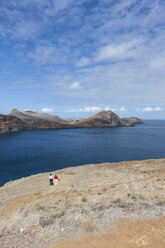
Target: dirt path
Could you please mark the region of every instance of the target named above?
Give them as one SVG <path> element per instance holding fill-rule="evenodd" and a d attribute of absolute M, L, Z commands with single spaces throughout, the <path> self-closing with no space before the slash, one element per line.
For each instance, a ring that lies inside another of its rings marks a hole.
<path fill-rule="evenodd" d="M 84 237 L 74 240 L 73 239 L 67 240 L 54 246 L 48 248 L 165 248 L 165 218 L 156 220 L 140 221 L 133 222 L 127 221 L 122 221 L 118 224 L 112 225 L 112 231 L 101 235 Z"/>

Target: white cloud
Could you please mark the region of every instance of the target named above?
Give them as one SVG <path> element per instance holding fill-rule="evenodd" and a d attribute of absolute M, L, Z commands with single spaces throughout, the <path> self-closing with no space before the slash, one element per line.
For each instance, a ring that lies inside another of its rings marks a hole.
<path fill-rule="evenodd" d="M 14 28 L 9 31 L 15 38 L 23 40 L 35 39 L 39 34 L 40 32 L 40 28 L 41 28 L 39 24 L 36 22 L 29 21 L 27 22 L 28 21 L 24 22 L 26 21 L 21 21 L 16 23 Z"/>
<path fill-rule="evenodd" d="M 98 61 L 109 59 L 120 59 L 132 57 L 134 56 L 136 52 L 136 48 L 137 46 L 140 42 L 140 40 L 131 40 L 133 41 L 124 42 L 117 45 L 118 44 L 111 44 L 101 48 L 96 58 L 97 62 Z"/>
<path fill-rule="evenodd" d="M 28 52 L 28 57 L 32 58 L 33 60 L 39 64 L 47 64 L 60 63 L 65 61 L 65 55 L 58 50 L 53 46 L 49 46 L 42 45 L 38 46 L 37 46 L 35 50 L 29 53 Z"/>
<path fill-rule="evenodd" d="M 163 108 L 159 107 L 147 107 L 140 109 L 141 108 L 137 108 L 136 111 L 137 111 L 140 112 L 138 111 L 143 112 L 156 112 L 163 111 Z"/>
<path fill-rule="evenodd" d="M 88 106 L 88 107 L 76 109 L 67 110 L 66 112 L 72 112 L 70 113 L 77 112 L 96 112 L 101 110 L 101 108 L 96 106 Z"/>
<path fill-rule="evenodd" d="M 5 68 L 9 68 L 7 58 L 11 56 L 10 65 L 16 61 L 21 64 L 17 68 L 16 73 L 23 79 L 26 73 L 31 72 L 31 60 L 29 64 L 29 57 L 35 61 L 36 66 L 31 74 L 34 79 L 38 78 L 38 83 L 32 85 L 32 87 L 41 87 L 43 92 L 50 103 L 52 96 L 58 98 L 58 101 L 65 105 L 69 103 L 76 106 L 94 106 L 101 103 L 107 106 L 110 102 L 112 106 L 128 106 L 136 108 L 135 106 L 165 106 L 165 100 L 164 96 L 165 88 L 165 69 L 164 61 L 165 49 L 164 42 L 165 38 L 164 25 L 165 17 L 164 19 L 165 6 L 161 0 L 151 1 L 147 0 L 139 1 L 130 0 L 110 1 L 106 0 L 102 1 L 88 12 L 86 18 L 83 17 L 86 12 L 86 5 L 81 3 L 85 0 L 76 1 L 68 0 L 19 0 L 12 1 L 1 1 L 0 12 L 1 18 L 0 29 L 2 45 L 5 44 L 7 49 L 2 49 L 1 56 L 6 55 L 2 59 Z M 28 83 L 18 83 L 13 87 L 23 87 L 30 88 L 30 82 L 26 81 Z M 70 86 L 75 80 L 82 83 L 80 85 Z M 86 65 L 90 62 L 90 70 Z M 120 107 L 111 110 L 118 111 Z M 79 62 L 74 59 L 80 58 Z M 54 80 L 50 79 L 53 74 Z M 30 39 L 33 43 L 28 43 Z M 69 90 L 69 85 L 73 90 Z M 135 58 L 130 60 L 126 58 Z M 79 90 L 82 84 L 82 90 Z M 73 65 L 77 66 L 76 70 Z M 44 68 L 41 67 L 46 64 Z"/>
<path fill-rule="evenodd" d="M 118 108 L 112 108 L 108 107 L 108 106 L 103 109 L 97 106 L 88 106 L 88 107 L 76 109 L 72 109 L 65 111 L 68 112 L 72 112 L 70 113 L 77 112 L 93 112 L 102 111 L 102 110 L 106 111 L 110 110 L 114 112 L 124 112 L 128 110 L 124 107 Z"/>
<path fill-rule="evenodd" d="M 48 113 L 54 112 L 54 109 L 52 108 L 46 108 L 46 107 L 42 109 L 41 112 Z"/>
<path fill-rule="evenodd" d="M 155 107 L 155 111 L 163 111 L 163 108 L 159 107 Z"/>
<path fill-rule="evenodd" d="M 106 111 L 111 110 L 112 111 L 109 107 L 105 107 L 104 110 Z"/>
<path fill-rule="evenodd" d="M 129 111 L 124 107 L 122 107 L 118 109 L 118 111 L 123 112 Z"/>
<path fill-rule="evenodd" d="M 82 88 L 80 82 L 75 82 L 73 83 L 69 86 L 70 91 L 71 90 L 80 90 Z"/>
<path fill-rule="evenodd" d="M 70 1 L 68 0 L 55 0 L 54 3 L 55 9 L 58 11 L 66 8 L 68 5 Z"/>
<path fill-rule="evenodd" d="M 54 0 L 53 3 L 53 7 L 52 5 L 48 5 L 47 9 L 46 7 L 45 10 L 45 14 L 49 16 L 53 16 L 52 17 L 56 15 L 59 11 L 66 9 L 68 6 L 72 1 L 73 0 Z"/>
<path fill-rule="evenodd" d="M 111 110 L 109 111 L 115 112 L 119 110 L 116 108 L 105 107 L 104 110 L 106 111 Z"/>
<path fill-rule="evenodd" d="M 165 66 L 165 56 L 161 57 L 163 56 L 161 54 L 160 56 L 152 60 L 149 65 L 149 69 L 154 70 L 162 70 L 160 69 L 164 70 Z"/>
<path fill-rule="evenodd" d="M 114 112 L 124 112 L 128 111 L 125 107 L 115 108 L 105 107 L 104 111 L 105 110 L 106 111 L 110 110 Z"/>
<path fill-rule="evenodd" d="M 90 63 L 90 59 L 85 57 L 82 57 L 78 62 L 77 60 L 76 66 L 79 67 L 83 67 L 89 64 Z"/>

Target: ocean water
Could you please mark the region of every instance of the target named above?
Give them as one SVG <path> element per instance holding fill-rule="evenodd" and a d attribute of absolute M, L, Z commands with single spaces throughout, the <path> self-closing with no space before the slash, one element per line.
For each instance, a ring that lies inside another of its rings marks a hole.
<path fill-rule="evenodd" d="M 49 130 L 26 131 L 22 132 L 3 135 L 0 136 L 0 185 L 2 185 L 8 181 L 13 180 L 33 174 L 51 171 L 67 167 L 81 165 L 90 163 L 113 162 L 159 158 L 165 158 L 165 120 L 146 120 L 143 125 L 137 125 L 134 127 L 108 128 L 95 128 L 73 129 Z"/>

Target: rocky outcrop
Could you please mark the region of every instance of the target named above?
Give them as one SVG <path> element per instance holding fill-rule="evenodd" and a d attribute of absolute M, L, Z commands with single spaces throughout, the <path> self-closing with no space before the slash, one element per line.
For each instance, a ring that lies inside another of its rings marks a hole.
<path fill-rule="evenodd" d="M 109 110 L 110 111 L 103 111 L 90 117 L 82 119 L 81 118 L 79 124 L 77 121 L 77 126 L 80 127 L 118 127 L 122 126 L 122 123 L 118 115 L 113 112 Z"/>
<path fill-rule="evenodd" d="M 139 119 L 134 117 L 130 118 L 128 118 L 120 119 L 118 115 L 111 111 L 103 111 L 87 118 L 77 119 L 71 119 L 69 120 L 63 119 L 55 115 L 51 115 L 38 113 L 31 111 L 26 111 L 22 112 L 15 109 L 14 108 L 9 115 L 0 115 L 0 133 L 14 132 L 26 130 L 49 129 L 72 128 L 96 127 L 112 127 L 131 126 L 142 123 L 143 122 Z"/>
<path fill-rule="evenodd" d="M 130 125 L 132 122 L 133 125 L 138 124 L 143 124 L 142 120 L 136 117 L 131 117 L 129 118 L 121 118 L 122 123 L 125 125 L 128 125 L 126 124 Z"/>

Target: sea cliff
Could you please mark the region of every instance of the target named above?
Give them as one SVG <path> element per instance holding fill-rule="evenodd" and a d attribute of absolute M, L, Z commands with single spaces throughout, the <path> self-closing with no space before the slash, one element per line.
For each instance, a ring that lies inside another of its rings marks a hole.
<path fill-rule="evenodd" d="M 133 126 L 136 124 L 142 124 L 141 120 L 135 117 L 127 118 L 120 119 L 118 115 L 111 111 L 103 111 L 97 114 L 93 115 L 89 117 L 80 119 L 81 118 L 66 120 L 68 119 L 63 119 L 57 116 L 53 115 L 44 114 L 38 113 L 31 111 L 26 111 L 22 112 L 15 109 L 8 114 L 9 115 L 4 115 L 0 114 L 0 133 L 14 132 L 26 130 L 52 129 L 70 128 L 74 128 L 107 127 L 123 127 Z"/>

